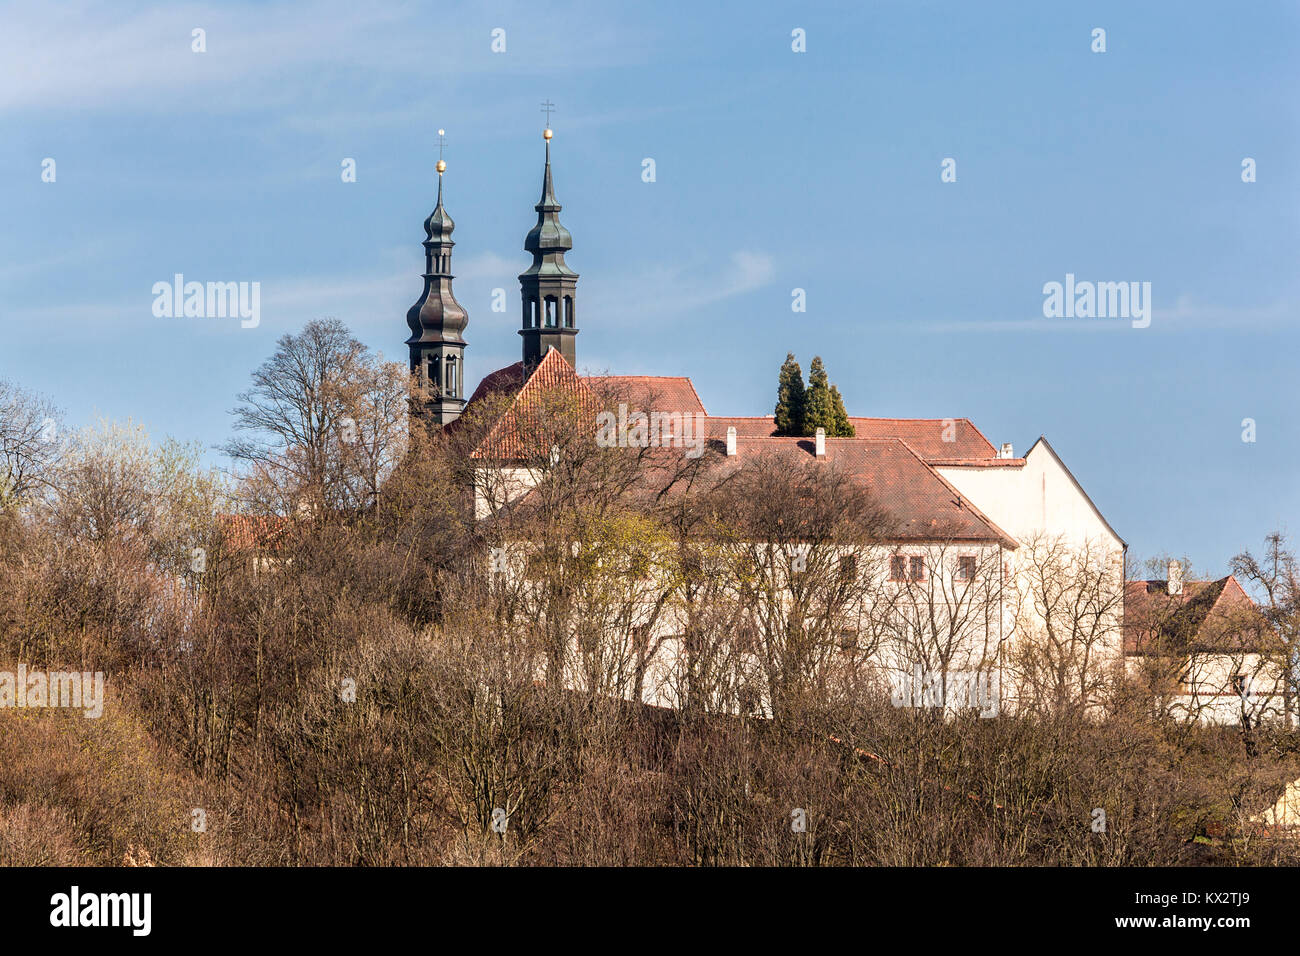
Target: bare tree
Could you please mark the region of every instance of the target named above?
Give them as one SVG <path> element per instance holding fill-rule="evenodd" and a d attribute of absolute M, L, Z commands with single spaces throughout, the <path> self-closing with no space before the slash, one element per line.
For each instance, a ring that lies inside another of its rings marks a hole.
<path fill-rule="evenodd" d="M 872 496 L 850 475 L 832 466 L 792 465 L 788 460 L 761 456 L 720 478 L 711 494 L 712 524 L 707 536 L 724 544 L 730 560 L 726 578 L 733 600 L 741 608 L 739 636 L 752 642 L 747 648 L 761 677 L 765 709 L 778 718 L 791 716 L 831 694 L 844 674 L 854 674 L 873 656 L 882 636 L 879 616 L 872 613 L 878 603 L 884 564 L 880 543 L 887 539 L 893 522 Z"/>
<path fill-rule="evenodd" d="M 1124 604 L 1123 555 L 1098 541 L 1074 542 L 1060 536 L 1041 534 L 1024 539 L 1015 554 L 1016 582 L 1016 619 L 1015 670 L 1024 704 L 1038 711 L 1080 715 L 1093 712 L 1107 702 L 1123 667 L 1123 622 Z"/>
<path fill-rule="evenodd" d="M 945 541 L 898 547 L 891 557 L 890 581 L 881 588 L 891 599 L 881 604 L 877 612 L 891 633 L 887 645 L 893 664 L 912 678 L 911 697 L 926 690 L 915 686 L 915 674 L 918 669 L 941 704 L 951 698 L 959 671 L 967 681 L 976 677 L 991 682 L 998 675 L 1000 701 L 1000 675 L 1001 653 L 1010 631 L 1003 614 L 1003 550 L 996 543 Z M 997 703 L 979 700 L 981 707 L 992 705 L 996 714 Z"/>
<path fill-rule="evenodd" d="M 407 403 L 411 384 L 405 367 L 379 360 L 336 319 L 310 321 L 300 333 L 280 337 L 274 354 L 253 373 L 253 387 L 239 395 L 240 403 L 233 411 L 236 429 L 245 434 L 226 443 L 223 450 L 246 469 L 246 492 L 256 506 L 285 515 L 308 509 L 314 513 L 362 509 L 374 504 L 384 481 L 400 461 L 405 447 Z"/>
<path fill-rule="evenodd" d="M 1266 536 L 1263 554 L 1258 559 L 1250 551 L 1243 551 L 1232 559 L 1232 571 L 1264 596 L 1264 604 L 1261 610 L 1265 620 L 1274 632 L 1277 662 L 1282 674 L 1283 705 L 1287 728 L 1293 728 L 1300 724 L 1300 567 L 1295 554 L 1288 546 L 1286 537 L 1278 531 Z"/>
<path fill-rule="evenodd" d="M 0 380 L 0 513 L 12 509 L 24 500 L 48 487 L 51 470 L 57 459 L 59 447 L 59 414 L 53 403 L 6 380 Z"/>

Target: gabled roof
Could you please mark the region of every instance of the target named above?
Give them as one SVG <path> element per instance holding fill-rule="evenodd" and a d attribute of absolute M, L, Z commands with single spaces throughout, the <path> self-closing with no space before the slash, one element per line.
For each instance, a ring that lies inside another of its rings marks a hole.
<path fill-rule="evenodd" d="M 961 542 L 999 544 L 1011 550 L 1019 546 L 1015 539 L 993 522 L 899 439 L 829 438 L 822 459 L 815 455 L 815 440 L 795 437 L 738 437 L 735 456 L 726 456 L 724 442 L 712 439 L 696 468 L 689 467 L 682 448 L 664 447 L 643 450 L 638 487 L 631 491 L 643 500 L 669 500 L 696 487 L 717 485 L 754 459 L 772 455 L 792 468 L 810 466 L 839 468 L 870 493 L 893 525 L 892 542 Z M 534 488 L 515 504 L 525 509 L 538 494 Z"/>
<path fill-rule="evenodd" d="M 226 547 L 233 552 L 237 552 L 268 548 L 274 545 L 289 529 L 291 522 L 289 518 L 275 515 L 223 514 L 218 516 L 218 530 Z"/>
<path fill-rule="evenodd" d="M 904 441 L 919 455 L 928 460 L 932 458 L 993 458 L 996 454 L 994 447 L 968 418 L 932 419 L 859 418 L 850 416 L 849 421 L 854 427 L 857 438 L 898 438 Z M 951 428 L 952 442 L 945 441 L 945 435 Z"/>
<path fill-rule="evenodd" d="M 895 522 L 901 540 L 996 542 L 1013 550 L 1019 544 L 933 469 L 908 443 L 898 438 L 825 438 L 825 455 L 820 459 L 815 456 L 815 439 L 803 438 L 737 438 L 737 456 L 721 459 L 735 468 L 753 455 L 776 454 L 794 464 L 812 462 L 841 468 L 872 494 Z"/>
<path fill-rule="evenodd" d="M 988 461 L 995 460 L 996 451 L 984 435 L 967 419 L 908 419 L 849 417 L 857 439 L 902 439 L 924 459 L 954 459 Z M 776 437 L 774 416 L 740 417 L 709 417 L 708 424 L 710 436 L 724 437 L 727 427 L 736 427 L 738 437 Z M 945 435 L 952 437 L 953 441 L 945 441 Z"/>
<path fill-rule="evenodd" d="M 1031 447 L 1025 456 L 1026 460 L 1039 445 L 1043 446 L 1070 480 L 1101 523 L 1120 543 L 1123 548 L 1127 550 L 1127 544 L 1112 527 L 1070 470 L 1045 437 L 1040 435 L 1038 439 Z"/>
<path fill-rule="evenodd" d="M 619 401 L 625 401 L 644 411 L 655 411 L 705 414 L 705 410 L 690 378 L 683 376 L 640 376 L 586 376 L 581 379 L 602 396 Z"/>
<path fill-rule="evenodd" d="M 484 377 L 472 395 L 467 406 L 490 395 L 501 393 L 517 393 L 524 385 L 524 369 L 523 362 L 519 361 L 503 368 L 497 370 Z"/>
<path fill-rule="evenodd" d="M 1254 602 L 1233 575 L 1211 581 L 1185 581 L 1180 594 L 1170 595 L 1167 580 L 1138 580 L 1125 582 L 1124 631 L 1125 654 L 1133 655 L 1180 655 L 1195 651 L 1248 651 L 1259 643 L 1259 631 L 1255 630 L 1262 623 Z"/>
<path fill-rule="evenodd" d="M 968 418 L 923 419 L 851 417 L 857 439 L 901 439 L 925 461 L 955 466 L 1015 467 L 1024 463 L 1024 459 L 998 459 L 994 447 Z M 656 411 L 707 414 L 691 379 L 685 376 L 613 375 L 575 376 L 572 381 L 587 384 L 597 395 L 627 402 L 643 411 Z M 774 416 L 709 416 L 705 423 L 707 437 L 724 439 L 728 427 L 736 427 L 738 437 L 776 437 Z M 524 384 L 523 362 L 518 362 L 491 373 L 483 379 L 469 400 L 467 407 L 492 394 L 520 392 Z"/>
<path fill-rule="evenodd" d="M 822 464 L 842 468 L 872 493 L 894 521 L 901 540 L 995 542 L 1012 549 L 1018 546 L 1014 538 L 980 511 L 927 462 L 930 457 L 949 461 L 1023 464 L 1023 460 L 996 459 L 993 446 L 968 419 L 904 419 L 850 418 L 857 434 L 852 438 L 826 438 L 826 456 L 816 458 L 813 438 L 775 437 L 772 416 L 740 417 L 705 417 L 705 433 L 712 447 L 697 472 L 718 480 L 756 455 L 776 455 L 794 464 Z M 704 408 L 689 378 L 664 376 L 578 376 L 559 352 L 551 349 L 525 383 L 522 362 L 494 372 L 479 385 L 469 403 L 491 394 L 514 392 L 514 400 L 473 453 L 473 458 L 503 462 L 523 460 L 545 451 L 526 447 L 528 439 L 539 431 L 533 418 L 549 389 L 572 394 L 591 419 L 594 434 L 602 397 L 644 406 L 633 410 L 704 414 Z M 643 457 L 645 491 L 671 484 L 680 471 L 672 462 L 684 455 L 680 448 L 663 448 Z M 725 435 L 729 426 L 737 429 L 737 455 L 725 456 Z M 516 505 L 526 506 L 528 495 Z"/>
<path fill-rule="evenodd" d="M 548 410 L 548 396 L 571 395 L 583 416 L 595 424 L 595 417 L 601 406 L 598 397 L 584 384 L 558 350 L 551 348 L 519 389 L 513 402 L 471 454 L 471 458 L 501 461 L 519 461 L 545 453 L 545 449 L 530 447 L 530 443 L 537 437 L 541 423 L 538 418 Z M 498 391 L 504 391 L 514 384 L 503 374 Z M 481 384 L 475 396 L 484 388 Z"/>

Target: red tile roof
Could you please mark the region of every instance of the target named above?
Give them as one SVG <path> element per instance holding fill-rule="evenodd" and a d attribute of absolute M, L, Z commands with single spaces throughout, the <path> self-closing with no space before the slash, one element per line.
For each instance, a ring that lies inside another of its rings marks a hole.
<path fill-rule="evenodd" d="M 821 460 L 815 457 L 815 440 L 807 438 L 738 438 L 735 459 L 721 458 L 738 466 L 751 456 L 775 453 L 794 462 L 822 462 L 845 470 L 873 495 L 895 522 L 902 540 L 958 540 L 999 542 L 1010 549 L 1018 546 L 1014 538 L 998 526 L 936 472 L 905 442 L 897 438 L 826 438 L 825 455 Z"/>
<path fill-rule="evenodd" d="M 472 454 L 471 458 L 501 461 L 517 461 L 545 454 L 546 450 L 533 447 L 532 442 L 543 428 L 539 416 L 556 409 L 550 404 L 554 396 L 573 396 L 582 417 L 591 422 L 594 432 L 596 416 L 601 407 L 599 397 L 584 384 L 558 350 L 551 348 L 546 354 L 519 390 L 512 404 L 496 422 Z M 512 387 L 511 380 L 503 376 L 496 391 Z M 482 384 L 474 395 L 483 390 Z"/>
<path fill-rule="evenodd" d="M 241 551 L 265 548 L 273 545 L 288 529 L 291 523 L 287 517 L 237 514 L 224 514 L 218 516 L 218 528 L 225 546 L 232 551 Z"/>
<path fill-rule="evenodd" d="M 524 384 L 523 369 L 523 362 L 521 361 L 495 371 L 484 377 L 472 395 L 467 405 L 492 394 L 503 392 L 518 392 Z"/>
<path fill-rule="evenodd" d="M 856 438 L 875 439 L 899 438 L 925 459 L 959 460 L 963 462 L 998 460 L 993 446 L 968 419 L 899 419 L 852 417 L 848 419 L 854 427 Z M 724 437 L 727 427 L 736 427 L 738 437 L 772 437 L 776 434 L 773 416 L 749 417 L 731 417 L 719 416 L 708 418 L 709 436 Z M 943 441 L 945 431 L 950 427 L 953 441 Z"/>
<path fill-rule="evenodd" d="M 1124 629 L 1125 653 L 1130 655 L 1185 654 L 1194 650 L 1244 651 L 1259 644 L 1262 632 L 1255 603 L 1233 575 L 1213 581 L 1185 581 L 1180 595 L 1169 595 L 1167 580 L 1138 580 L 1125 582 Z"/>
<path fill-rule="evenodd" d="M 920 419 L 849 417 L 857 438 L 872 439 L 898 438 L 904 441 L 925 460 L 952 466 L 981 466 L 1014 467 L 1024 464 L 1024 459 L 999 459 L 993 446 L 968 418 Z M 641 410 L 692 413 L 707 413 L 690 378 L 685 376 L 611 375 L 578 377 L 575 373 L 571 381 L 587 384 L 599 397 L 628 402 Z M 738 437 L 775 437 L 774 416 L 763 416 L 710 416 L 706 423 L 708 437 L 723 439 L 728 427 L 736 427 Z M 490 394 L 519 392 L 524 384 L 522 362 L 516 362 L 485 377 L 470 398 L 470 404 Z M 944 441 L 945 432 L 949 432 L 953 441 Z"/>
<path fill-rule="evenodd" d="M 756 458 L 774 455 L 793 468 L 810 465 L 841 468 L 872 495 L 893 524 L 891 540 L 902 542 L 925 541 L 956 541 L 997 543 L 1014 550 L 1019 544 L 955 489 L 899 439 L 826 438 L 826 455 L 819 460 L 815 455 L 815 440 L 792 437 L 737 438 L 736 456 L 726 456 L 724 444 L 713 439 L 699 463 L 699 472 L 689 468 L 682 448 L 653 448 L 642 452 L 640 486 L 634 491 L 644 500 L 689 493 L 692 488 L 714 485 Z M 514 506 L 527 508 L 535 493 L 531 491 L 516 502 Z"/>
<path fill-rule="evenodd" d="M 855 438 L 827 438 L 825 458 L 815 459 L 813 438 L 774 437 L 773 417 L 718 417 L 705 418 L 706 436 L 712 441 L 706 468 L 719 475 L 758 455 L 775 454 L 798 464 L 819 462 L 845 469 L 872 492 L 895 521 L 902 540 L 959 540 L 999 542 L 1010 548 L 1018 547 L 1014 539 L 975 507 L 927 463 L 927 457 L 970 463 L 1023 464 L 1023 460 L 996 459 L 993 445 L 966 419 L 897 419 L 851 418 L 857 434 Z M 527 448 L 527 439 L 538 431 L 533 419 L 548 389 L 573 393 L 593 424 L 604 399 L 624 400 L 643 407 L 634 410 L 704 414 L 704 408 L 689 378 L 660 376 L 578 376 L 557 350 L 549 351 L 527 382 L 522 381 L 522 362 L 490 374 L 479 386 L 470 402 L 496 392 L 516 390 L 515 400 L 473 454 L 474 458 L 502 461 L 519 460 L 545 451 Z M 647 485 L 670 480 L 678 472 L 671 461 L 682 457 L 682 449 L 665 447 L 644 458 Z M 737 456 L 730 458 L 724 455 L 726 428 L 737 428 Z M 952 428 L 955 442 L 942 441 L 946 428 Z"/>
<path fill-rule="evenodd" d="M 581 379 L 603 398 L 614 401 L 625 401 L 639 410 L 652 411 L 693 413 L 706 413 L 691 380 L 687 377 L 675 376 L 588 376 Z"/>
<path fill-rule="evenodd" d="M 904 441 L 918 454 L 924 458 L 944 458 L 986 459 L 995 457 L 996 451 L 986 437 L 967 418 L 939 419 L 849 418 L 857 438 L 898 438 Z M 944 433 L 951 426 L 953 430 L 953 442 L 944 441 Z"/>

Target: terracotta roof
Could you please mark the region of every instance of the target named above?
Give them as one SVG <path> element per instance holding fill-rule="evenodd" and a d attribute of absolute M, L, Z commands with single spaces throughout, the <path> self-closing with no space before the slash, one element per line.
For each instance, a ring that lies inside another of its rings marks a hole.
<path fill-rule="evenodd" d="M 655 497 L 670 481 L 678 484 L 665 490 L 668 495 L 687 493 L 684 481 L 689 475 L 693 486 L 702 478 L 710 485 L 725 479 L 747 462 L 762 456 L 775 455 L 794 466 L 821 465 L 843 469 L 873 496 L 892 521 L 896 541 L 961 541 L 999 543 L 1012 550 L 1019 546 L 1015 539 L 993 522 L 916 454 L 907 444 L 897 439 L 826 438 L 826 456 L 817 459 L 814 439 L 788 437 L 737 438 L 736 456 L 725 455 L 725 443 L 712 439 L 696 473 L 686 467 L 683 448 L 650 448 L 642 457 L 644 478 L 638 491 L 645 497 Z M 516 503 L 524 508 L 535 495 L 531 491 Z"/>
<path fill-rule="evenodd" d="M 909 444 L 897 438 L 826 438 L 824 459 L 815 457 L 815 440 L 807 438 L 763 438 L 737 439 L 737 460 L 743 462 L 746 455 L 766 453 L 775 450 L 784 456 L 822 461 L 845 469 L 869 490 L 897 523 L 902 538 L 910 540 L 950 540 L 997 541 L 1014 550 L 1018 545 L 1014 538 L 994 523 L 923 460 Z"/>
<path fill-rule="evenodd" d="M 857 439 L 902 439 L 924 460 L 949 466 L 1017 467 L 1024 464 L 1024 459 L 999 459 L 993 446 L 968 418 L 920 419 L 849 417 Z M 691 380 L 686 376 L 610 375 L 580 377 L 575 374 L 570 381 L 587 385 L 600 397 L 626 401 L 638 410 L 692 413 L 707 413 Z M 727 427 L 736 427 L 738 437 L 775 437 L 774 417 L 769 416 L 711 416 L 705 421 L 709 438 L 725 438 Z M 522 361 L 490 373 L 479 383 L 468 404 L 495 393 L 518 393 L 524 385 Z M 951 433 L 952 441 L 944 441 L 945 432 Z"/>
<path fill-rule="evenodd" d="M 587 376 L 582 379 L 604 398 L 627 402 L 646 412 L 653 411 L 695 413 L 706 413 L 690 378 L 682 376 Z"/>
<path fill-rule="evenodd" d="M 927 463 L 927 457 L 973 464 L 1023 464 L 1023 459 L 996 459 L 994 448 L 968 419 L 897 419 L 851 418 L 857 433 L 855 438 L 827 438 L 825 458 L 816 459 L 813 438 L 774 437 L 772 416 L 740 417 L 717 416 L 704 420 L 711 447 L 701 468 L 716 479 L 756 455 L 774 454 L 799 463 L 822 462 L 843 468 L 869 489 L 894 520 L 902 540 L 960 540 L 997 542 L 1014 549 L 1018 543 L 965 498 Z M 594 427 L 603 396 L 645 405 L 639 411 L 705 412 L 689 378 L 661 376 L 578 376 L 557 350 L 548 352 L 526 383 L 522 381 L 522 362 L 491 373 L 476 390 L 470 403 L 490 393 L 514 391 L 516 398 L 472 455 L 476 458 L 509 462 L 545 453 L 543 449 L 527 448 L 527 439 L 539 430 L 533 419 L 549 389 L 574 394 Z M 646 488 L 674 481 L 683 449 L 663 448 L 643 457 Z M 737 456 L 726 457 L 724 441 L 728 426 L 737 428 Z M 944 433 L 951 425 L 954 442 L 943 442 Z M 524 507 L 531 493 L 516 503 Z"/>
<path fill-rule="evenodd" d="M 937 419 L 850 418 L 850 423 L 854 426 L 856 438 L 898 438 L 906 442 L 916 453 L 925 458 L 947 459 L 956 458 L 974 459 L 995 457 L 996 451 L 986 437 L 967 418 Z M 952 425 L 954 441 L 944 441 L 944 433 Z"/>
<path fill-rule="evenodd" d="M 1233 575 L 1212 581 L 1185 581 L 1180 595 L 1169 595 L 1167 580 L 1139 580 L 1125 582 L 1124 631 L 1125 653 L 1130 655 L 1183 654 L 1196 650 L 1245 651 L 1260 645 L 1259 619 L 1255 603 Z"/>
<path fill-rule="evenodd" d="M 471 458 L 501 461 L 517 461 L 544 454 L 546 450 L 531 446 L 529 442 L 537 436 L 542 427 L 541 416 L 555 409 L 549 405 L 550 396 L 571 395 L 576 401 L 581 417 L 591 422 L 594 431 L 596 416 L 601 407 L 599 399 L 593 391 L 584 384 L 558 350 L 551 348 L 546 354 L 519 390 L 510 406 L 496 422 L 472 454 Z M 503 388 L 511 386 L 507 379 L 500 382 Z M 475 394 L 484 389 L 481 384 Z"/>
<path fill-rule="evenodd" d="M 711 416 L 706 420 L 707 433 L 710 438 L 725 439 L 727 427 L 736 427 L 738 437 L 773 437 L 775 429 L 773 416 L 741 417 Z"/>
<path fill-rule="evenodd" d="M 852 417 L 848 419 L 854 427 L 856 438 L 871 439 L 897 438 L 904 441 L 923 458 L 968 463 L 995 461 L 1016 461 L 1009 459 L 997 459 L 994 447 L 968 419 L 904 419 Z M 775 425 L 773 416 L 743 417 L 718 416 L 708 418 L 709 436 L 724 437 L 727 427 L 736 427 L 738 437 L 774 437 Z M 942 438 L 951 423 L 953 441 L 947 442 Z"/>
<path fill-rule="evenodd" d="M 492 394 L 503 392 L 518 392 L 523 386 L 523 362 L 521 361 L 497 370 L 484 377 L 472 395 L 468 404 Z"/>
<path fill-rule="evenodd" d="M 224 514 L 218 516 L 218 528 L 226 547 L 232 551 L 240 551 L 265 548 L 270 546 L 287 531 L 291 520 L 282 516 L 268 516 L 237 514 Z"/>

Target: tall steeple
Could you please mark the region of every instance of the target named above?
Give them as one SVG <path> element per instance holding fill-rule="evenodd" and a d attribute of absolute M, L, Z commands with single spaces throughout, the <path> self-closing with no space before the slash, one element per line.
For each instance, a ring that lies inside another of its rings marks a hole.
<path fill-rule="evenodd" d="M 429 423 L 443 425 L 455 420 L 464 408 L 463 354 L 467 343 L 461 335 L 468 323 L 467 313 L 455 298 L 452 289 L 451 257 L 454 222 L 443 207 L 443 174 L 447 166 L 442 157 L 444 131 L 439 129 L 438 191 L 436 208 L 424 223 L 426 262 L 423 293 L 407 314 L 407 322 L 412 334 L 406 341 L 410 352 L 410 370 L 419 377 L 422 396 L 414 412 Z"/>
<path fill-rule="evenodd" d="M 562 207 L 555 198 L 550 159 L 551 128 L 546 128 L 543 134 L 546 144 L 546 156 L 541 199 L 535 207 L 538 214 L 537 224 L 527 233 L 524 248 L 533 255 L 533 264 L 518 277 L 521 283 L 523 358 L 526 373 L 530 373 L 551 347 L 556 348 L 571 366 L 576 367 L 575 338 L 578 332 L 575 308 L 577 275 L 565 262 L 564 253 L 572 248 L 571 235 L 560 222 L 558 215 Z M 549 102 L 545 107 L 549 117 Z"/>

